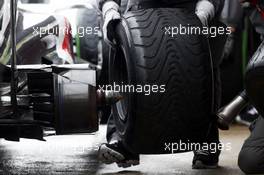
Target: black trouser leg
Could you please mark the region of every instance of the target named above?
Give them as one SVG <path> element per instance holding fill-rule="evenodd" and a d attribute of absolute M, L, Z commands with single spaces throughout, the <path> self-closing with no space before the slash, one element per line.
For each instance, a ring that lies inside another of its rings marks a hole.
<path fill-rule="evenodd" d="M 251 134 L 247 140 L 245 141 L 243 146 L 240 152 L 238 160 L 238 164 L 241 170 L 248 174 L 263 174 L 264 172 L 264 119 L 260 116 L 255 123 L 253 125 Z"/>
<path fill-rule="evenodd" d="M 118 141 L 120 141 L 120 138 L 116 130 L 117 129 L 115 124 L 113 115 L 112 112 L 108 120 L 107 127 L 107 132 L 106 136 L 107 140 L 108 143 L 112 143 Z"/>
<path fill-rule="evenodd" d="M 222 90 L 222 86 L 220 74 L 220 66 L 222 62 L 222 54 L 224 49 L 223 45 L 224 46 L 226 41 L 226 37 L 224 36 L 220 36 L 220 35 L 214 38 L 210 38 L 209 41 L 211 52 L 212 59 L 213 63 L 214 83 L 214 105 L 212 110 L 213 114 L 219 109 L 221 104 Z M 213 143 L 219 144 L 219 133 L 217 124 L 216 120 L 217 120 L 215 115 L 211 116 L 216 118 L 212 119 L 211 125 L 209 128 L 207 139 L 208 144 Z M 217 21 L 212 22 L 212 26 L 219 27 L 223 25 L 223 24 Z"/>

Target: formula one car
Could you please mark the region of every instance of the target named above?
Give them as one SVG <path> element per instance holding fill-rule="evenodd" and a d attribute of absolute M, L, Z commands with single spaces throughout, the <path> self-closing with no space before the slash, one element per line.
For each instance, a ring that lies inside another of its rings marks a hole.
<path fill-rule="evenodd" d="M 1 95 L 0 137 L 10 140 L 19 140 L 19 138 L 29 138 L 43 140 L 45 128 L 53 128 L 57 134 L 70 134 L 94 132 L 98 130 L 98 106 L 111 105 L 112 113 L 119 133 L 129 148 L 141 153 L 164 153 L 164 143 L 183 141 L 203 142 L 206 138 L 210 125 L 214 119 L 211 115 L 214 111 L 215 85 L 212 59 L 206 37 L 199 35 L 178 35 L 174 38 L 166 34 L 163 27 L 172 26 L 177 26 L 178 24 L 202 27 L 201 23 L 194 12 L 182 9 L 158 8 L 148 8 L 135 11 L 124 12 L 122 19 L 116 29 L 117 47 L 109 49 L 100 39 L 101 31 L 92 39 L 92 35 L 82 38 L 78 32 L 75 41 L 76 45 L 81 47 L 72 47 L 70 36 L 64 36 L 62 48 L 69 55 L 78 55 L 85 64 L 73 64 L 76 60 L 63 59 L 66 64 L 56 65 L 48 59 L 35 65 L 26 65 L 23 61 L 21 65 L 16 65 L 16 57 L 20 60 L 20 42 L 17 40 L 17 50 L 14 46 L 16 42 L 13 39 L 13 54 L 6 66 L 1 64 L 3 79 L 10 78 L 2 83 L 11 82 L 11 90 Z M 116 84 L 149 87 L 164 86 L 166 90 L 162 93 L 154 93 L 150 94 L 107 91 L 97 90 L 102 71 L 109 79 L 104 82 L 110 85 Z M 94 13 L 87 18 L 86 26 L 90 24 L 92 16 L 99 19 L 93 26 L 100 26 L 100 16 L 94 7 Z M 91 13 L 85 9 L 79 13 Z M 55 33 L 56 38 L 62 39 L 59 34 Z M 45 30 L 50 31 L 49 27 L 44 27 Z M 11 18 L 14 24 L 15 15 Z M 12 35 L 15 36 L 14 25 Z M 43 22 L 36 26 L 43 26 Z M 90 49 L 90 45 L 97 49 Z M 60 26 L 55 24 L 54 28 Z M 48 55 L 44 53 L 44 58 Z"/>
<path fill-rule="evenodd" d="M 32 19 L 34 12 L 27 11 L 25 7 L 21 6 L 18 12 L 18 20 L 16 20 L 16 4 L 12 0 L 11 5 L 11 13 L 8 12 L 9 5 L 4 1 L 2 9 L 10 16 L 4 15 L 1 26 L 11 26 L 11 30 L 7 29 L 4 36 L 4 40 L 1 49 L 1 104 L 0 127 L 1 132 L 0 137 L 5 139 L 17 141 L 21 138 L 30 138 L 43 140 L 43 128 L 57 128 L 57 134 L 64 133 L 91 131 L 95 131 L 98 125 L 95 121 L 96 116 L 95 113 L 96 108 L 90 109 L 86 102 L 95 101 L 96 94 L 95 89 L 96 83 L 95 70 L 94 66 L 87 63 L 85 64 L 73 65 L 77 62 L 74 55 L 71 26 L 67 19 L 63 17 L 55 15 L 49 17 L 37 24 L 26 26 L 27 22 L 25 19 L 27 15 L 26 13 L 30 13 L 31 21 L 36 21 Z M 67 114 L 72 117 L 73 121 L 60 119 L 56 122 L 55 116 L 64 116 Z M 69 102 L 77 106 L 71 108 Z M 80 127 L 74 121 L 78 121 Z M 66 124 L 71 126 L 67 129 Z M 14 30 L 16 25 L 18 30 Z M 87 122 L 88 119 L 92 119 L 91 121 Z M 75 113 L 72 109 L 76 109 Z M 82 124 L 85 128 L 81 127 Z"/>

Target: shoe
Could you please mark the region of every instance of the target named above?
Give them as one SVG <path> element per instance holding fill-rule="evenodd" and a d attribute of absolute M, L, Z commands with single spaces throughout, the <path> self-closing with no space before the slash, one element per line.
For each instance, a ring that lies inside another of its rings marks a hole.
<path fill-rule="evenodd" d="M 195 169 L 214 169 L 218 168 L 218 164 L 220 152 L 220 150 L 219 149 L 216 153 L 212 153 L 208 150 L 209 151 L 201 150 L 196 150 L 198 151 L 194 151 L 194 156 L 192 164 L 192 168 Z"/>
<path fill-rule="evenodd" d="M 102 144 L 99 148 L 99 153 L 98 157 L 100 161 L 106 164 L 108 164 L 117 163 L 118 167 L 127 168 L 133 166 L 139 165 L 139 154 L 135 154 L 130 152 L 125 148 L 121 142 L 115 142 L 117 143 L 109 144 Z"/>

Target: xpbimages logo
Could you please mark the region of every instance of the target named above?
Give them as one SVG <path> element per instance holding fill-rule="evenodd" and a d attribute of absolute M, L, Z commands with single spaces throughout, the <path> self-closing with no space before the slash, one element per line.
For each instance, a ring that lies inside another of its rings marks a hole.
<path fill-rule="evenodd" d="M 54 34 L 58 35 L 59 33 L 66 34 L 73 34 L 71 28 L 67 27 L 64 28 L 54 27 L 53 26 L 49 24 L 48 26 L 44 27 L 42 27 L 34 26 L 33 29 L 34 30 L 33 35 L 39 35 L 40 37 L 48 35 L 54 35 Z M 86 27 L 79 26 L 76 30 L 77 33 L 79 38 L 85 37 L 85 35 L 99 35 L 100 31 L 100 28 L 98 27 L 94 27 L 84 26 Z"/>
<path fill-rule="evenodd" d="M 119 93 L 142 93 L 147 96 L 152 95 L 150 94 L 161 93 L 165 93 L 166 91 L 166 85 L 147 85 L 149 84 L 141 85 L 132 85 L 124 84 L 123 82 L 118 84 L 115 82 L 111 85 L 99 85 L 100 90 L 103 91 L 111 91 Z"/>
<path fill-rule="evenodd" d="M 165 143 L 164 146 L 164 150 L 169 153 L 174 154 L 174 153 L 190 151 L 196 150 L 205 151 L 209 151 L 212 153 L 216 153 L 218 150 L 223 151 L 231 151 L 232 149 L 232 144 L 230 143 L 197 143 L 189 142 L 184 142 L 180 140 L 179 142 L 171 143 Z"/>
<path fill-rule="evenodd" d="M 177 26 L 168 26 L 164 27 L 164 31 L 165 35 L 167 35 L 171 37 L 175 37 L 178 35 L 204 35 L 209 36 L 213 38 L 218 36 L 219 35 L 230 35 L 232 32 L 232 28 L 230 27 L 220 27 L 222 26 L 217 27 L 211 26 L 213 27 L 209 27 L 203 26 L 205 27 L 193 26 L 189 25 L 185 26 L 185 25 L 180 24 Z"/>

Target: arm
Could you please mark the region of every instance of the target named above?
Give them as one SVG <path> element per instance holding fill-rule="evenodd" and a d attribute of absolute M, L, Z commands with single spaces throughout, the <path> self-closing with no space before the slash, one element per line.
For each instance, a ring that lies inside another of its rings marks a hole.
<path fill-rule="evenodd" d="M 224 4 L 224 1 L 226 0 L 209 0 L 213 5 L 215 9 L 216 15 L 219 15 L 221 12 L 223 8 Z"/>
<path fill-rule="evenodd" d="M 98 5 L 99 9 L 102 10 L 102 8 L 105 2 L 110 1 L 112 1 L 116 3 L 120 6 L 121 2 L 121 0 L 99 0 Z"/>
<path fill-rule="evenodd" d="M 104 41 L 108 44 L 113 46 L 114 44 L 114 30 L 117 23 L 121 18 L 121 16 L 119 10 L 121 0 L 100 0 L 99 3 L 99 7 L 102 12 L 103 20 L 104 22 L 102 30 L 103 32 Z"/>

